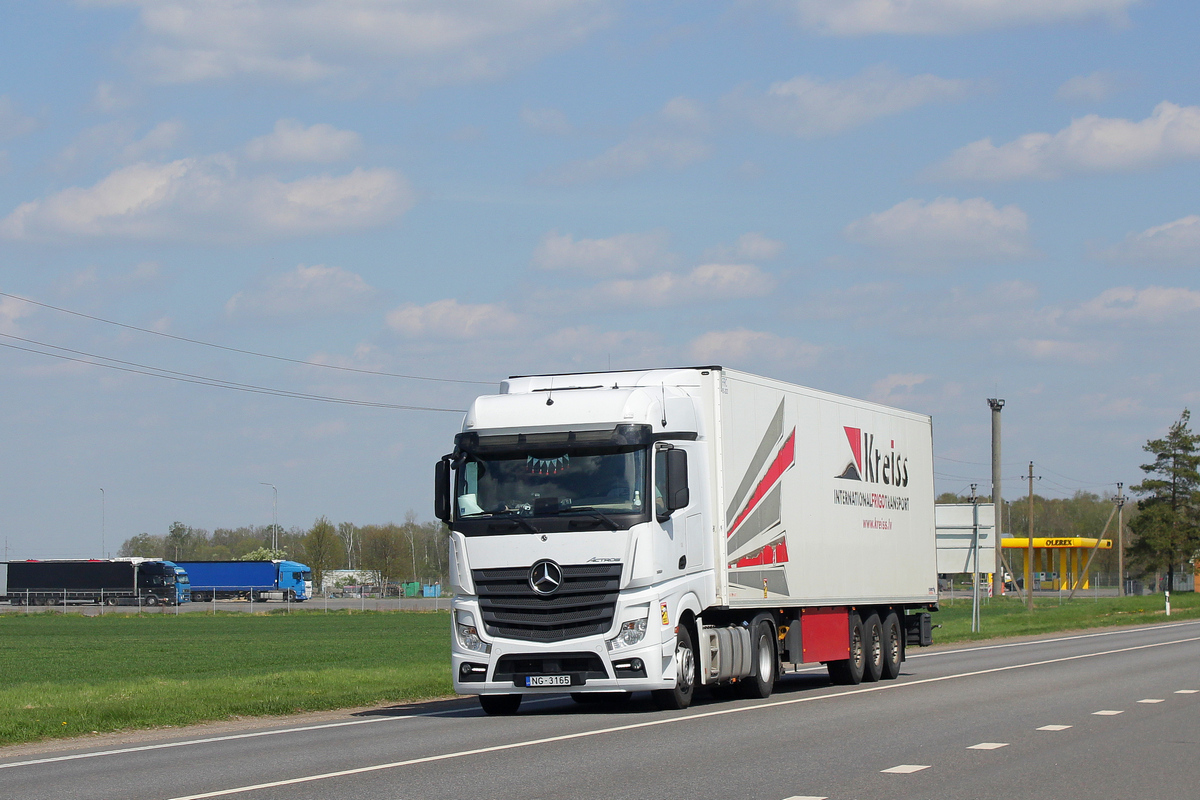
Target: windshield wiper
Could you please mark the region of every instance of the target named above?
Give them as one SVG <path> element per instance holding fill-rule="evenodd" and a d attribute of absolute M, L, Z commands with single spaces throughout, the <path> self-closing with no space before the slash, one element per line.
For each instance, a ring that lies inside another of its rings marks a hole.
<path fill-rule="evenodd" d="M 604 523 L 613 530 L 621 530 L 621 525 L 600 510 L 593 507 L 574 507 L 559 513 L 584 513 L 589 515 Z"/>
<path fill-rule="evenodd" d="M 490 518 L 494 520 L 505 520 L 512 521 L 516 526 L 521 527 L 532 533 L 541 533 L 538 529 L 528 521 L 516 514 L 512 513 L 500 516 L 495 515 Z M 489 524 L 489 528 L 493 527 Z"/>

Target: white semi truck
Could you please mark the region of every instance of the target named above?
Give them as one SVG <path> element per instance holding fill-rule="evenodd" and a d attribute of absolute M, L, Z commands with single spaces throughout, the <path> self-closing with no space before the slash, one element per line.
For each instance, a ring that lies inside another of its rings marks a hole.
<path fill-rule="evenodd" d="M 703 367 L 511 377 L 498 393 L 474 400 L 451 452 L 436 467 L 435 513 L 452 528 L 450 574 L 454 586 L 452 659 L 456 692 L 477 695 L 488 714 L 515 714 L 524 695 L 569 691 L 578 702 L 648 689 L 660 708 L 687 708 L 699 686 L 738 688 L 751 697 L 768 697 L 780 672 L 802 663 L 825 663 L 833 681 L 847 684 L 897 678 L 907 645 L 928 645 L 937 598 L 931 418 L 716 366 Z"/>

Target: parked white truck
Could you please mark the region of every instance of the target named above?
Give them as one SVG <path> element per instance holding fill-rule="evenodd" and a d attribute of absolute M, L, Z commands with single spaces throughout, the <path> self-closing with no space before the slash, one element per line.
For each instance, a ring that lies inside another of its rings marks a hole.
<path fill-rule="evenodd" d="M 581 703 L 605 694 L 649 690 L 659 707 L 686 708 L 698 686 L 730 686 L 764 699 L 787 665 L 822 662 L 837 683 L 896 679 L 908 645 L 928 645 L 937 596 L 931 418 L 719 367 L 704 367 L 511 377 L 496 395 L 477 397 L 468 411 L 452 452 L 436 464 L 436 515 L 451 526 L 451 580 L 454 586 L 452 659 L 456 692 L 477 695 L 488 714 L 514 714 L 524 695 L 569 691 Z"/>

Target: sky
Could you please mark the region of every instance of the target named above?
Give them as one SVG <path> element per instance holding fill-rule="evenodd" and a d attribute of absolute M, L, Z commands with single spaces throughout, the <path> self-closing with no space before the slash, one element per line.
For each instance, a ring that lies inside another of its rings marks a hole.
<path fill-rule="evenodd" d="M 1200 400 L 1200 72 L 1195 45 L 1200 6 L 1163 0 L 738 0 L 723 2 L 560 0 L 85 0 L 73 3 L 13 0 L 0 9 L 0 532 L 8 557 L 98 557 L 137 533 L 165 534 L 173 521 L 204 529 L 270 524 L 276 491 L 281 526 L 307 528 L 320 516 L 361 524 L 432 518 L 432 465 L 450 447 L 466 406 L 511 374 L 718 364 L 932 415 L 937 492 L 990 491 L 990 397 L 1002 397 L 1004 498 L 1023 496 L 1031 460 L 1038 494 L 1108 493 L 1141 480 L 1142 446 Z"/>

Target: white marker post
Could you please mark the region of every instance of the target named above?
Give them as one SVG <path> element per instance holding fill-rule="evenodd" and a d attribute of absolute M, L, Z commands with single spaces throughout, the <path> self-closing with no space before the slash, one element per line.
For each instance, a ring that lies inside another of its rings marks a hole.
<path fill-rule="evenodd" d="M 1171 614 L 1170 595 L 1170 591 L 1168 590 L 1164 592 L 1165 596 L 1165 609 L 1166 615 L 1168 618 Z"/>

